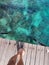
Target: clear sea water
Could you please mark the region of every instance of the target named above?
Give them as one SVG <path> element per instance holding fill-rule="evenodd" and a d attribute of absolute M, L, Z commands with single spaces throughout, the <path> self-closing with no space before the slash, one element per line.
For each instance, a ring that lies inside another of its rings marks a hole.
<path fill-rule="evenodd" d="M 16 40 L 24 42 L 26 42 L 34 44 L 40 44 L 41 43 L 46 46 L 49 46 L 49 0 L 0 0 L 0 37 L 12 40 Z"/>

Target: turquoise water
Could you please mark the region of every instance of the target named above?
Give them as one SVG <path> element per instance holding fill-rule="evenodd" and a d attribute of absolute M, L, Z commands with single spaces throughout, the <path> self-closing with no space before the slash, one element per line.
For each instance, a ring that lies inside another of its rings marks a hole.
<path fill-rule="evenodd" d="M 17 40 L 21 41 L 26 42 L 37 44 L 40 44 L 41 43 L 47 46 L 49 46 L 49 0 L 0 0 L 0 37 L 8 39 Z M 35 39 L 38 41 L 33 40 Z M 38 43 L 36 42 L 39 41 Z"/>

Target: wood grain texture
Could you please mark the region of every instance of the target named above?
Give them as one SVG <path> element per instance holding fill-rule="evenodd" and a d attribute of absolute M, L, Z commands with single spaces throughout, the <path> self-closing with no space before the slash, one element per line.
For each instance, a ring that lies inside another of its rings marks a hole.
<path fill-rule="evenodd" d="M 49 65 L 49 53 L 47 53 L 47 48 L 49 51 L 49 47 L 45 47 L 43 46 L 37 45 L 26 43 L 24 43 L 25 55 L 24 54 L 23 59 L 24 65 Z M 17 54 L 17 46 L 16 41 L 10 40 L 8 40 L 0 38 L 0 65 L 7 65 L 9 60 L 10 60 L 10 58 L 16 54 Z"/>
<path fill-rule="evenodd" d="M 35 64 L 36 56 L 36 45 L 32 45 L 32 50 L 31 59 L 30 63 L 31 61 L 30 65 L 34 65 Z"/>

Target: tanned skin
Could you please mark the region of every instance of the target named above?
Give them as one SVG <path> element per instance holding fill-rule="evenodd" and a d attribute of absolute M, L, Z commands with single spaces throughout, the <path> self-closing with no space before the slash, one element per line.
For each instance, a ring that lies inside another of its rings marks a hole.
<path fill-rule="evenodd" d="M 22 57 L 24 50 L 25 49 L 19 49 L 19 50 L 16 55 L 13 56 L 9 61 L 7 65 L 24 65 Z"/>

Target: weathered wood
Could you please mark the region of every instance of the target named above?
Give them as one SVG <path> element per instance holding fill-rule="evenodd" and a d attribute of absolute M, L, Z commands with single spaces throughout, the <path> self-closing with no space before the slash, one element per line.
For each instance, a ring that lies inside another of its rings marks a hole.
<path fill-rule="evenodd" d="M 4 62 L 4 65 L 8 65 L 7 64 L 9 60 L 16 52 L 15 53 L 16 50 L 15 41 L 10 41 L 10 43 L 7 49 L 5 58 L 6 58 Z"/>
<path fill-rule="evenodd" d="M 0 62 L 1 62 L 3 55 L 4 54 L 6 49 L 7 49 L 8 44 L 6 40 L 5 39 L 1 39 L 1 43 L 0 52 Z"/>
<path fill-rule="evenodd" d="M 36 60 L 35 65 L 41 65 L 42 64 L 43 65 L 43 62 L 44 58 L 43 60 L 44 50 L 41 48 L 43 47 L 38 45 L 37 48 Z M 42 60 L 41 58 L 42 56 Z"/>
<path fill-rule="evenodd" d="M 3 51 L 1 49 L 2 53 L 2 56 L 0 61 L 0 65 L 4 65 L 5 58 L 7 49 L 9 44 L 8 40 L 3 39 L 2 44 L 3 42 L 3 49 L 4 47 Z M 5 45 L 6 46 L 4 46 L 4 45 Z"/>
<path fill-rule="evenodd" d="M 49 50 L 49 47 L 46 47 L 45 50 L 45 58 L 44 65 L 49 65 L 49 53 L 46 51 Z"/>
<path fill-rule="evenodd" d="M 24 46 L 25 52 L 25 56 L 24 54 L 23 59 L 24 65 L 26 65 L 26 61 L 27 57 L 28 49 L 29 44 L 25 43 Z"/>
<path fill-rule="evenodd" d="M 30 64 L 31 56 L 31 49 L 29 49 L 33 47 L 31 46 L 33 45 L 29 44 L 27 56 L 26 61 L 26 65 L 29 65 Z"/>
<path fill-rule="evenodd" d="M 2 50 L 1 52 L 2 48 L 2 38 L 0 38 L 0 61 L 1 59 L 1 54 Z"/>
<path fill-rule="evenodd" d="M 34 65 L 35 64 L 36 54 L 36 45 L 32 45 L 32 50 L 31 61 L 30 65 Z"/>
<path fill-rule="evenodd" d="M 41 49 L 40 53 L 41 52 L 40 54 L 40 58 L 39 65 L 44 65 L 44 59 L 45 61 L 44 57 L 45 59 L 44 48 L 46 47 L 41 46 L 40 50 Z"/>
<path fill-rule="evenodd" d="M 24 65 L 49 65 L 49 52 L 48 54 L 47 49 L 49 50 L 49 47 L 46 47 L 38 45 L 33 45 L 35 44 L 31 45 L 33 44 L 24 43 L 25 55 L 24 54 L 23 59 Z M 17 54 L 17 44 L 16 43 L 18 42 L 11 40 L 10 41 L 5 39 L 0 38 L 0 65 L 7 65 L 8 62 L 10 58 L 16 54 Z M 10 43 L 9 44 L 9 42 L 10 42 Z"/>

